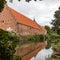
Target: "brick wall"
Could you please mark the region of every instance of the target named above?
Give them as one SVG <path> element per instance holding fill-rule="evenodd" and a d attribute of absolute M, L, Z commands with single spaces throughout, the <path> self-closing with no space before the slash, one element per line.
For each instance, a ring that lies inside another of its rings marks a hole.
<path fill-rule="evenodd" d="M 39 34 L 43 34 L 45 32 L 41 30 L 41 31 L 38 29 L 36 29 L 32 27 L 22 24 L 18 24 L 18 28 L 20 35 L 28 35 Z"/>
<path fill-rule="evenodd" d="M 16 23 L 13 16 L 12 15 L 9 10 L 7 6 L 6 5 L 4 9 L 0 14 L 0 28 L 6 30 L 9 28 L 11 28 L 15 33 L 17 31 L 16 27 Z"/>
<path fill-rule="evenodd" d="M 12 28 L 12 31 L 17 33 L 21 35 L 26 35 L 39 34 L 45 34 L 45 31 L 34 28 L 23 24 L 17 23 L 17 21 L 11 12 L 8 6 L 6 4 L 4 9 L 0 14 L 0 28 L 6 30 L 10 28 L 11 30 Z"/>

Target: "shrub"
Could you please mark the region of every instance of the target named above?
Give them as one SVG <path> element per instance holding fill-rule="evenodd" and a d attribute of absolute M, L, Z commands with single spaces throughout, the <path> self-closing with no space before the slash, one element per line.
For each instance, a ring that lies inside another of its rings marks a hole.
<path fill-rule="evenodd" d="M 19 37 L 15 34 L 13 35 L 12 33 L 5 31 L 1 29 L 0 30 L 0 60 L 12 60 L 14 56 L 16 50 L 15 49 L 17 45 L 19 42 Z"/>
<path fill-rule="evenodd" d="M 27 35 L 29 36 L 25 36 L 25 38 L 27 41 L 34 42 L 43 42 L 44 40 L 44 35 Z"/>
<path fill-rule="evenodd" d="M 22 58 L 18 56 L 14 56 L 12 60 L 22 60 Z"/>

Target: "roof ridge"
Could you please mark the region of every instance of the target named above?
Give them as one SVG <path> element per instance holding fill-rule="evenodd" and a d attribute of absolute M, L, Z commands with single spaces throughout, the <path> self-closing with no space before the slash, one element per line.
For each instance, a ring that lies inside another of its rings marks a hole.
<path fill-rule="evenodd" d="M 8 6 L 9 9 L 11 10 L 11 9 L 15 11 L 16 13 L 20 14 L 25 17 L 34 22 L 31 18 L 28 17 L 21 13 L 20 13 L 12 8 Z"/>
<path fill-rule="evenodd" d="M 13 15 L 15 16 L 15 18 L 19 23 L 27 25 L 37 29 L 40 29 L 38 25 L 36 24 L 39 24 L 35 22 L 31 19 L 20 13 L 13 9 L 14 8 L 8 7 Z"/>

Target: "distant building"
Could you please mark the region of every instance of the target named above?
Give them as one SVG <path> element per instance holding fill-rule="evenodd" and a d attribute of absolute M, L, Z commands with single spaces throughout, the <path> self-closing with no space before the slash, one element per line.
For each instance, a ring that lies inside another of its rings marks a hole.
<path fill-rule="evenodd" d="M 40 34 L 46 34 L 47 32 L 45 28 L 37 24 L 35 20 L 34 21 L 23 15 L 19 13 L 13 9 L 9 7 L 6 5 L 4 9 L 0 14 L 0 28 L 8 31 L 14 32 L 21 35 L 27 35 Z"/>

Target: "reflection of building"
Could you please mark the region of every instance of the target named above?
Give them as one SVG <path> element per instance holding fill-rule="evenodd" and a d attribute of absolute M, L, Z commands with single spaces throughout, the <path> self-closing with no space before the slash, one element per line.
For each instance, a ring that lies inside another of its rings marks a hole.
<path fill-rule="evenodd" d="M 10 30 L 14 32 L 21 34 L 19 35 L 24 35 L 37 34 L 46 34 L 47 32 L 44 27 L 43 27 L 39 25 L 34 21 L 28 18 L 21 14 L 10 8 L 6 5 L 3 11 L 2 12 L 1 14 L 0 12 L 0 28 L 6 30 L 10 31 Z"/>

